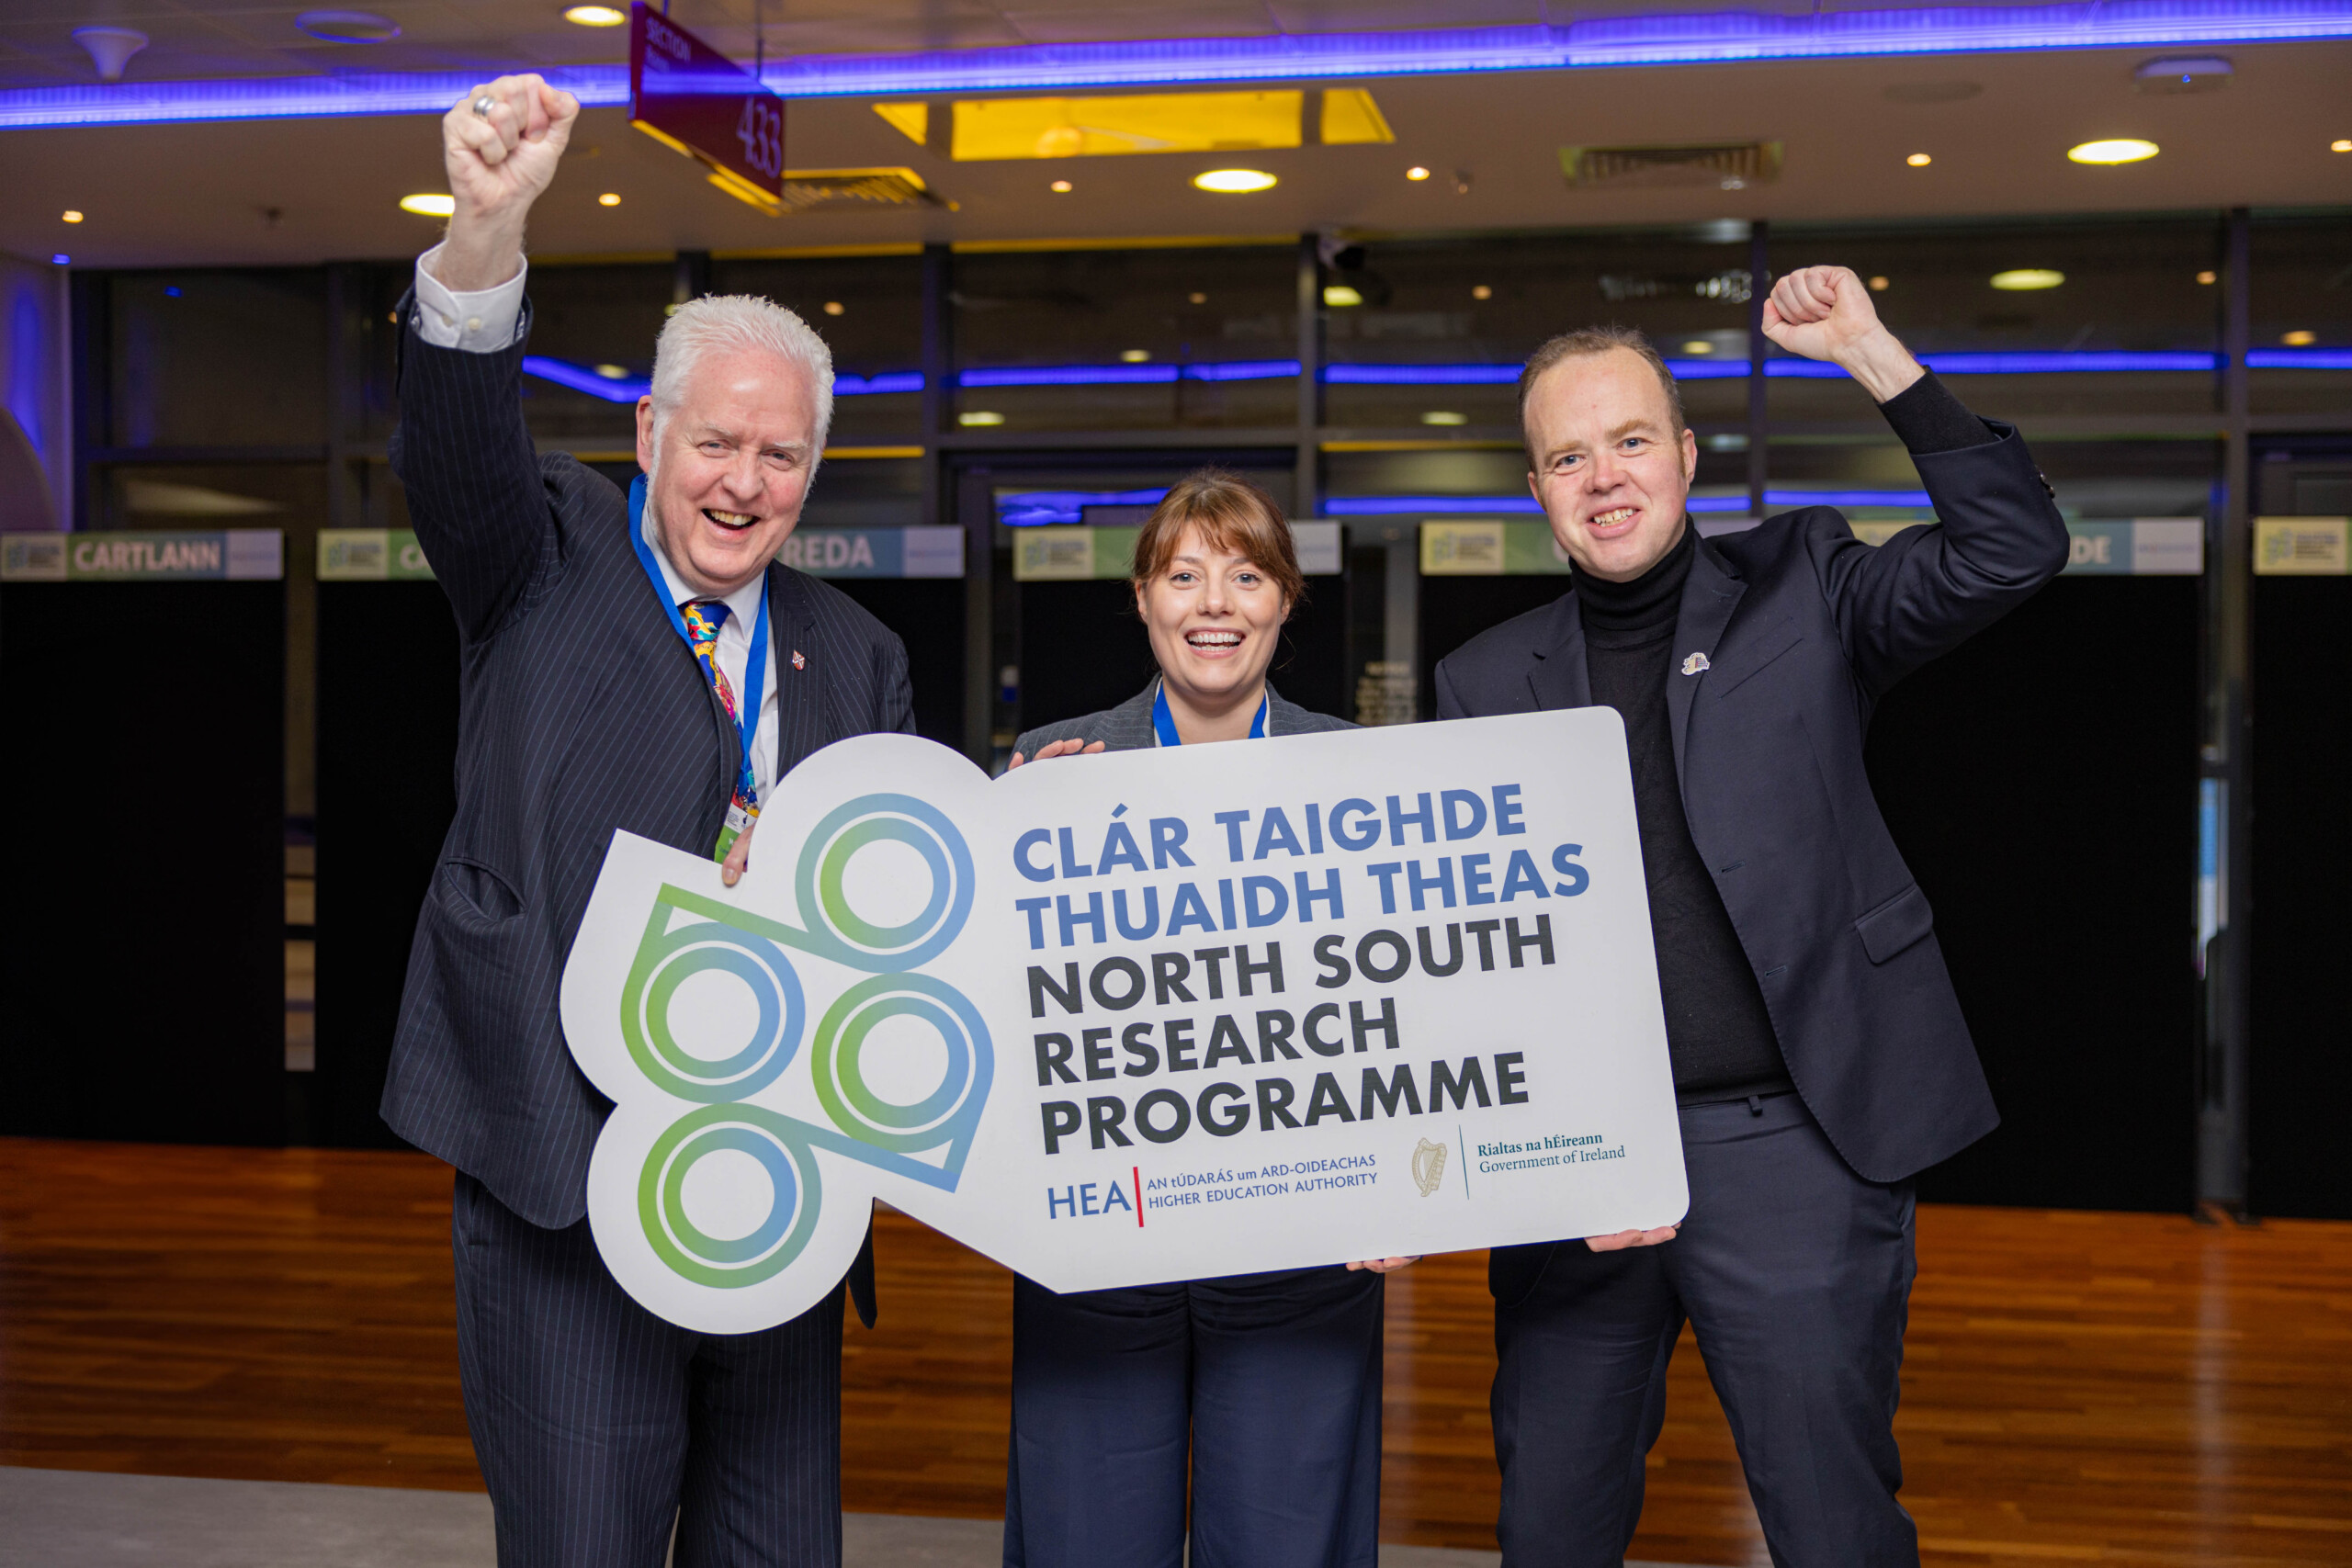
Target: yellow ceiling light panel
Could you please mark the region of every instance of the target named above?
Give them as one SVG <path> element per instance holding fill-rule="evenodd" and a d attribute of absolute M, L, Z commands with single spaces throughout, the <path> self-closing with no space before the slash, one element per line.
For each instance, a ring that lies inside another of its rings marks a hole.
<path fill-rule="evenodd" d="M 1323 94 L 1320 118 L 1320 141 L 1327 145 L 1394 142 L 1396 137 L 1368 89 L 1326 89 Z"/>
<path fill-rule="evenodd" d="M 929 125 L 929 104 L 922 102 L 896 102 L 873 104 L 874 112 L 919 146 L 927 144 Z"/>
<path fill-rule="evenodd" d="M 954 103 L 952 157 L 956 161 L 986 161 L 1165 152 L 1192 153 L 1298 147 L 1302 142 L 1303 92 L 1284 91 L 1147 95 L 1131 96 L 963 100 Z"/>

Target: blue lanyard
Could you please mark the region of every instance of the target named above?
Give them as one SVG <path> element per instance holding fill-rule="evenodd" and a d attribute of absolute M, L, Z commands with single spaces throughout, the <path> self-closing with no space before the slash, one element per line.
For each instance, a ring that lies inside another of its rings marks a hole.
<path fill-rule="evenodd" d="M 763 701 L 769 628 L 768 596 L 763 584 L 745 670 L 743 700 L 739 706 L 737 721 L 741 746 L 741 768 L 749 770 Z M 648 480 L 641 475 L 632 481 L 628 496 L 629 539 L 673 626 L 692 652 L 694 641 L 650 545 L 646 542 L 641 520 Z"/>
<path fill-rule="evenodd" d="M 1154 722 L 1159 746 L 1171 747 L 1182 744 L 1165 695 L 1164 681 L 1155 686 Z M 1265 738 L 1270 702 L 1270 694 L 1261 697 L 1261 706 L 1253 718 L 1249 739 Z"/>

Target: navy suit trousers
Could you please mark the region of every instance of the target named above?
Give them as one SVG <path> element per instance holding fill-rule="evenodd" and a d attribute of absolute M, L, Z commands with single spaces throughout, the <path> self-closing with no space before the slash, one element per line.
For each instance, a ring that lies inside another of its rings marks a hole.
<path fill-rule="evenodd" d="M 1680 1114 L 1691 1208 L 1677 1239 L 1657 1247 L 1594 1254 L 1578 1240 L 1498 1249 L 1490 1258 L 1499 1364 L 1491 1405 L 1504 1485 L 1498 1529 L 1506 1568 L 1619 1568 L 1641 1516 L 1645 1457 L 1663 1426 L 1668 1362 L 1687 1316 L 1732 1429 L 1774 1564 L 1781 1568 L 1917 1568 L 1917 1529 L 1896 1500 L 1902 1469 L 1892 1428 L 1915 1258 L 1912 1184 L 1866 1182 L 1841 1159 L 1794 1093 L 1760 1100 L 1685 1107 Z"/>
<path fill-rule="evenodd" d="M 1329 1268 L 1059 1295 L 1020 1276 L 1015 1279 L 1013 1402 L 1004 1559 L 1007 1568 L 1184 1568 L 1189 1451 L 1192 1568 L 1376 1568 L 1384 1284 L 1376 1273 Z"/>
<path fill-rule="evenodd" d="M 675 1522 L 675 1568 L 839 1568 L 842 1548 L 839 1464 L 841 1289 L 799 1318 L 757 1334 L 721 1336 L 693 1333 L 654 1316 L 629 1298 L 602 1263 L 585 1221 L 554 1231 L 521 1219 L 472 1177 L 457 1175 L 453 1223 L 461 1379 L 469 1425 L 493 1506 L 500 1568 L 662 1568 Z"/>

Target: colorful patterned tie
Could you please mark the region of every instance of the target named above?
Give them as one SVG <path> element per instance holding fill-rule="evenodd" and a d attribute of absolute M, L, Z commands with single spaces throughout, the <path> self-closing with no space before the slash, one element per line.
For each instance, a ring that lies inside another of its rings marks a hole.
<path fill-rule="evenodd" d="M 720 700 L 729 717 L 742 728 L 735 694 L 715 659 L 717 638 L 730 609 L 723 600 L 692 601 L 681 607 L 681 615 L 690 633 L 694 653 Z M 743 750 L 732 799 L 712 858 L 723 863 L 737 838 L 755 821 L 760 808 L 749 745 Z"/>

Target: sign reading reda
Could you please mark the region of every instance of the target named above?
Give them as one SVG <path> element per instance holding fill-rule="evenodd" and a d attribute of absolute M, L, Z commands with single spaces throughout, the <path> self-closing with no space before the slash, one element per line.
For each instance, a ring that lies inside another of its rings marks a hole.
<path fill-rule="evenodd" d="M 753 871 L 730 891 L 707 860 L 617 832 L 563 976 L 562 1021 L 582 1068 L 616 1104 L 591 1165 L 590 1216 L 614 1274 L 648 1308 L 696 1330 L 740 1333 L 786 1320 L 820 1301 L 850 1266 L 876 1196 L 1057 1291 L 1079 1290 L 1612 1232 L 1676 1222 L 1688 1202 L 1622 726 L 1605 708 L 1049 761 L 991 782 L 954 751 L 908 736 L 866 736 L 822 750 L 784 778 L 763 811 Z"/>

